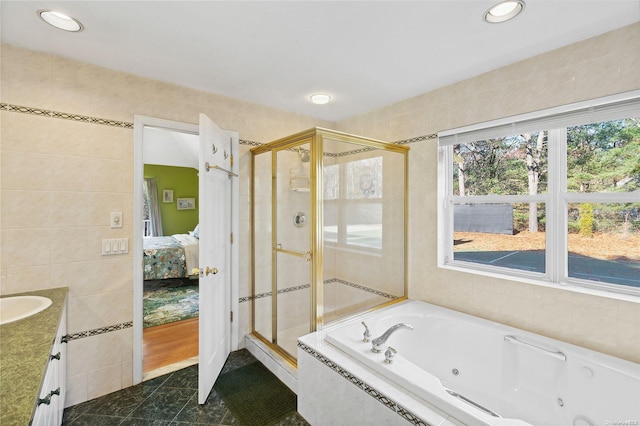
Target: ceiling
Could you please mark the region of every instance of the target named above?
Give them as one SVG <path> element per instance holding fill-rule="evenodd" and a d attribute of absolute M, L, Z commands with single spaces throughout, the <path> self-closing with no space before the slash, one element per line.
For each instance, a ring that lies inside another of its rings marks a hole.
<path fill-rule="evenodd" d="M 528 0 L 522 14 L 511 21 L 500 24 L 485 24 L 481 15 L 498 0 L 385 1 L 14 1 L 2 0 L 0 4 L 2 42 L 206 91 L 330 121 L 340 121 L 521 60 L 636 22 L 640 21 L 640 0 Z M 66 13 L 81 21 L 85 28 L 81 33 L 68 33 L 45 24 L 36 14 L 37 9 L 55 9 Z M 307 97 L 314 92 L 328 93 L 334 99 L 327 105 L 312 105 Z"/>

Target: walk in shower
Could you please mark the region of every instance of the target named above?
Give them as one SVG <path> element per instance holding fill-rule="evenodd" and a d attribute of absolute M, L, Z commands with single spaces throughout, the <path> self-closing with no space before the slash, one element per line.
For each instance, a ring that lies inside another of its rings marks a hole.
<path fill-rule="evenodd" d="M 251 179 L 252 269 L 252 333 L 294 364 L 296 360 L 297 338 L 320 328 L 331 321 L 407 298 L 407 179 L 408 147 L 320 128 L 314 128 L 252 149 Z"/>

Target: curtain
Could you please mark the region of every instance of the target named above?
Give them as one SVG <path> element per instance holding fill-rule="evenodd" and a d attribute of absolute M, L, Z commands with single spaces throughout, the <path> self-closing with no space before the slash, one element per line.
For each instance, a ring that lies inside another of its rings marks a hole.
<path fill-rule="evenodd" d="M 157 179 L 153 178 L 145 178 L 143 191 L 145 199 L 145 213 L 143 219 L 145 221 L 144 236 L 163 236 L 163 232 L 161 218 L 158 201 L 158 196 Z"/>

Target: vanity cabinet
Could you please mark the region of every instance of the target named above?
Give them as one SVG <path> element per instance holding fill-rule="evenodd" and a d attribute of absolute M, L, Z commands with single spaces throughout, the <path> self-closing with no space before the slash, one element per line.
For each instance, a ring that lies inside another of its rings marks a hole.
<path fill-rule="evenodd" d="M 62 312 L 59 324 L 49 357 L 45 375 L 40 388 L 40 392 L 36 401 L 36 405 L 33 418 L 31 424 L 34 426 L 58 426 L 62 424 L 66 387 L 65 383 L 66 377 L 66 350 L 67 344 L 63 340 L 66 335 L 66 302 Z"/>
<path fill-rule="evenodd" d="M 68 287 L 59 287 L 0 296 L 0 298 L 22 296 L 36 296 L 51 299 L 51 305 L 40 311 L 24 318 L 0 324 L 0 369 L 2 376 L 0 383 L 0 425 L 22 426 L 35 425 L 60 425 L 65 404 L 67 352 L 67 345 L 62 339 L 67 337 L 67 313 Z"/>

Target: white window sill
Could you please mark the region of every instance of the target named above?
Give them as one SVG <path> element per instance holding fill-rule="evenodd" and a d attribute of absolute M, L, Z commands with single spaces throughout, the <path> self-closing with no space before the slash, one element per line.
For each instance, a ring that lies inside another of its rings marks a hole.
<path fill-rule="evenodd" d="M 562 290 L 619 300 L 640 304 L 640 287 L 638 290 L 638 295 L 614 292 L 595 288 L 587 287 L 570 282 L 565 282 L 557 283 L 535 277 L 526 276 L 526 273 L 520 274 L 510 274 L 479 268 L 472 268 L 460 265 L 455 263 L 439 264 L 440 268 L 464 273 L 481 275 L 504 280 L 515 281 L 549 288 Z"/>

